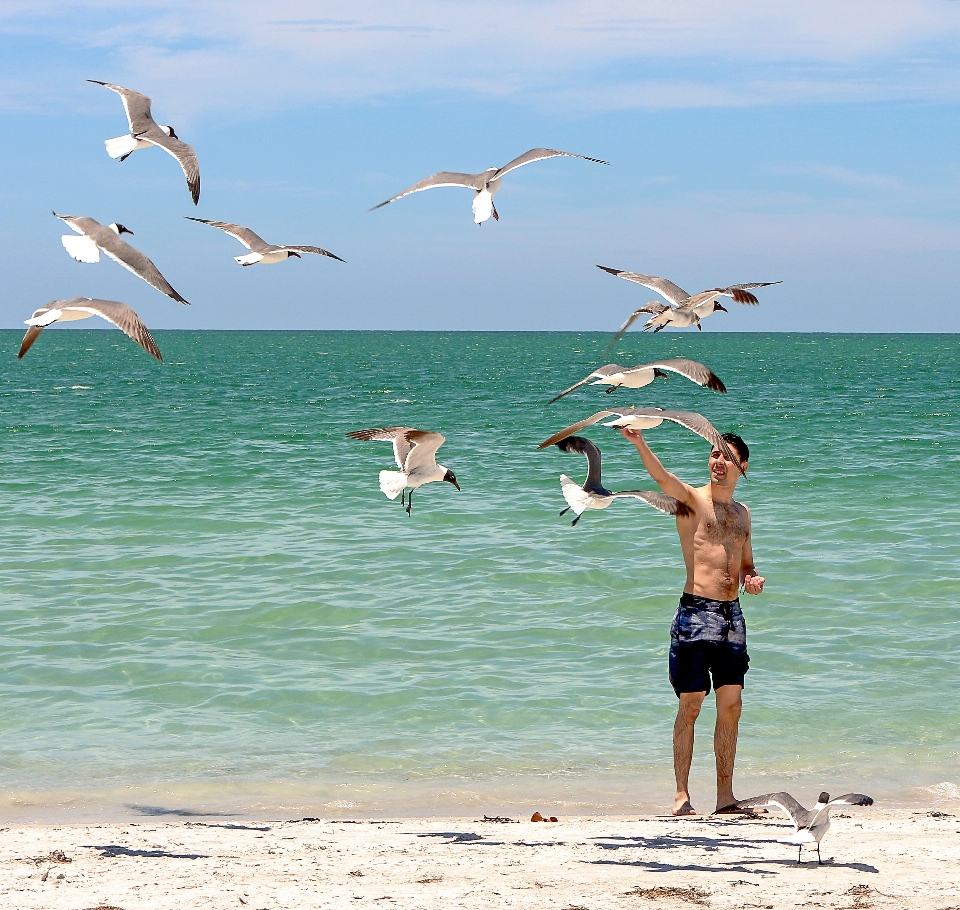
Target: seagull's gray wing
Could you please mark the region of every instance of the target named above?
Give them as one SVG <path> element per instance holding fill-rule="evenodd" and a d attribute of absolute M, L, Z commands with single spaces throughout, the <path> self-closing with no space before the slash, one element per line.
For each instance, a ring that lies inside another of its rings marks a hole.
<path fill-rule="evenodd" d="M 346 261 L 332 253 L 319 247 L 311 246 L 296 246 L 286 245 L 279 248 L 282 250 L 293 251 L 316 254 L 326 256 L 334 259 L 338 261 L 344 262 Z"/>
<path fill-rule="evenodd" d="M 112 323 L 153 356 L 162 362 L 162 356 L 151 334 L 134 310 L 121 302 L 78 297 L 67 300 L 58 300 L 38 309 L 32 314 L 30 322 L 46 316 L 39 324 L 30 325 L 22 343 L 18 359 L 22 358 L 39 336 L 45 326 L 57 321 L 64 315 L 72 312 L 87 315 L 97 315 Z"/>
<path fill-rule="evenodd" d="M 181 166 L 194 203 L 198 204 L 200 192 L 200 180 L 198 160 L 193 147 L 177 138 L 168 135 L 157 126 L 137 136 L 163 149 L 175 158 Z"/>
<path fill-rule="evenodd" d="M 108 256 L 166 295 L 179 302 L 189 305 L 187 301 L 173 288 L 147 256 L 129 244 L 108 227 L 99 226 L 98 230 L 89 235 Z"/>
<path fill-rule="evenodd" d="M 77 233 L 86 236 L 92 236 L 91 232 L 96 229 L 104 227 L 100 223 L 93 219 L 85 216 L 73 216 L 57 214 L 55 211 L 51 213 L 57 218 L 63 221 Z"/>
<path fill-rule="evenodd" d="M 736 302 L 751 305 L 757 305 L 759 301 L 753 294 L 747 293 L 752 289 L 780 284 L 782 281 L 774 282 L 752 283 L 733 285 L 722 289 L 722 295 L 731 297 Z"/>
<path fill-rule="evenodd" d="M 408 430 L 404 437 L 412 447 L 406 456 L 402 469 L 405 473 L 409 473 L 418 467 L 435 462 L 436 452 L 445 441 L 445 437 L 437 432 L 417 430 Z"/>
<path fill-rule="evenodd" d="M 151 116 L 151 98 L 139 92 L 117 85 L 95 80 L 86 80 L 92 83 L 101 85 L 119 94 L 122 100 L 129 124 L 131 134 L 143 133 L 158 126 Z"/>
<path fill-rule="evenodd" d="M 555 444 L 596 423 L 600 420 L 606 417 L 619 415 L 619 411 L 611 410 L 601 410 L 590 417 L 569 426 L 555 434 L 538 446 L 538 451 Z"/>
<path fill-rule="evenodd" d="M 685 427 L 721 450 L 737 467 L 740 473 L 744 473 L 738 457 L 729 444 L 703 415 L 693 412 L 674 410 L 662 410 L 654 408 L 642 408 L 636 410 L 637 415 L 646 416 L 644 412 L 650 411 L 650 416 L 657 416 Z"/>
<path fill-rule="evenodd" d="M 560 440 L 556 444 L 563 452 L 573 452 L 585 456 L 588 464 L 588 474 L 581 488 L 588 492 L 596 492 L 604 489 L 602 483 L 602 463 L 600 450 L 592 441 L 584 437 L 571 436 Z"/>
<path fill-rule="evenodd" d="M 798 828 L 806 825 L 810 812 L 788 793 L 784 792 L 775 792 L 743 800 L 738 800 L 735 804 L 737 808 L 749 809 L 756 808 L 775 807 L 780 809 L 790 817 Z"/>
<path fill-rule="evenodd" d="M 702 386 L 721 393 L 726 393 L 726 388 L 720 379 L 704 365 L 698 362 L 683 358 L 673 358 L 637 366 L 623 371 L 626 374 L 645 369 L 656 368 L 677 373 Z"/>
<path fill-rule="evenodd" d="M 408 434 L 418 432 L 412 428 L 401 426 L 372 428 L 349 432 L 346 436 L 353 439 L 364 440 L 389 441 L 393 443 L 395 460 L 400 469 L 404 471 L 404 464 L 412 446 L 407 436 Z"/>
<path fill-rule="evenodd" d="M 529 163 L 560 156 L 574 157 L 602 164 L 609 165 L 609 162 L 603 160 L 568 152 L 543 148 L 535 148 L 524 153 L 497 170 L 492 179 L 498 179 L 510 171 Z"/>
<path fill-rule="evenodd" d="M 370 211 L 380 208 L 407 195 L 434 187 L 453 186 L 460 186 L 470 188 L 476 191 L 482 190 L 485 182 L 485 174 L 470 174 L 451 172 L 439 172 L 424 179 L 391 198 L 373 207 Z"/>
<path fill-rule="evenodd" d="M 641 499 L 660 511 L 673 516 L 684 517 L 693 514 L 693 510 L 684 503 L 669 495 L 655 491 L 620 491 L 612 493 L 613 497 L 629 497 Z"/>
<path fill-rule="evenodd" d="M 649 314 L 656 316 L 672 308 L 657 301 L 652 301 L 633 312 L 619 329 L 605 350 L 605 353 L 609 353 L 630 327 L 642 314 Z"/>
<path fill-rule="evenodd" d="M 248 249 L 254 252 L 266 252 L 272 247 L 249 228 L 234 224 L 198 218 L 190 216 L 184 216 L 189 220 L 206 224 L 221 230 L 238 240 Z"/>
<path fill-rule="evenodd" d="M 620 270 L 598 265 L 597 267 L 618 277 L 640 284 L 661 294 L 669 301 L 677 307 L 689 298 L 689 294 L 681 288 L 669 280 L 655 276 L 647 275 Z"/>
<path fill-rule="evenodd" d="M 621 372 L 627 372 L 624 368 L 616 364 L 609 364 L 598 368 L 585 377 L 550 400 L 548 404 L 556 401 L 595 378 L 603 378 L 608 375 Z"/>

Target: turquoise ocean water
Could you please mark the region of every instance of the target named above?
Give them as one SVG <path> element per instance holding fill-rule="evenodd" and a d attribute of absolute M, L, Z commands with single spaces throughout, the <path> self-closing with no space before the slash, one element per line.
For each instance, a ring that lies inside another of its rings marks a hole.
<path fill-rule="evenodd" d="M 156 363 L 118 332 L 50 329 L 21 363 L 14 359 L 21 333 L 0 331 L 0 479 L 0 819 L 151 811 L 334 814 L 530 811 L 637 811 L 669 805 L 673 791 L 670 738 L 676 700 L 666 678 L 668 628 L 685 577 L 672 520 L 632 500 L 585 516 L 575 529 L 561 516 L 560 472 L 583 478 L 583 458 L 535 446 L 555 430 L 611 402 L 694 409 L 751 444 L 750 474 L 736 494 L 753 509 L 755 555 L 768 591 L 744 602 L 751 655 L 736 772 L 740 796 L 786 787 L 799 795 L 856 789 L 896 802 L 960 799 L 960 355 L 956 336 L 672 333 L 624 336 L 615 358 L 626 365 L 668 355 L 702 359 L 725 381 L 730 394 L 719 396 L 676 377 L 609 397 L 589 386 L 548 407 L 544 402 L 601 362 L 609 335 L 564 333 L 157 332 L 166 363 Z M 440 430 L 448 438 L 439 455 L 464 488 L 435 483 L 416 492 L 411 519 L 377 489 L 377 471 L 392 466 L 390 445 L 344 439 L 346 431 L 391 423 Z M 706 443 L 666 424 L 647 436 L 668 467 L 690 482 L 706 482 Z M 632 447 L 610 429 L 588 431 L 604 452 L 604 479 L 612 490 L 651 486 Z M 710 708 L 699 721 L 694 779 L 695 803 L 711 809 Z"/>

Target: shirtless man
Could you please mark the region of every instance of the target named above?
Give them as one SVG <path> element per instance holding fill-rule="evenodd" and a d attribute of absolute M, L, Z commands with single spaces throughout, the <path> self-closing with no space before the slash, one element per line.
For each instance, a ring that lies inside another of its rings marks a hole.
<path fill-rule="evenodd" d="M 740 474 L 735 463 L 715 447 L 707 460 L 711 482 L 696 489 L 668 472 L 650 449 L 639 430 L 622 429 L 623 436 L 634 443 L 647 471 L 664 492 L 691 507 L 692 515 L 676 518 L 686 570 L 686 584 L 671 628 L 670 679 L 680 703 L 673 734 L 674 763 L 677 788 L 673 815 L 695 815 L 689 793 L 689 772 L 692 761 L 695 723 L 712 682 L 716 693 L 717 718 L 714 737 L 717 777 L 717 812 L 734 809 L 733 774 L 744 679 L 750 661 L 746 648 L 746 629 L 738 598 L 738 587 L 750 594 L 761 594 L 765 579 L 757 573 L 752 554 L 750 513 L 746 506 L 732 499 Z M 749 449 L 737 434 L 723 434 L 746 471 Z"/>

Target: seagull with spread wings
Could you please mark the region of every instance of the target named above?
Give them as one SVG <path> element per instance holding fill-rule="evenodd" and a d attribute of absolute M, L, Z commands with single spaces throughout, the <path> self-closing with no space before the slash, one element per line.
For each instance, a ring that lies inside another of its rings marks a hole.
<path fill-rule="evenodd" d="M 106 150 L 111 157 L 123 161 L 135 150 L 156 146 L 161 148 L 175 158 L 181 166 L 194 204 L 198 204 L 200 189 L 199 165 L 194 149 L 180 139 L 170 125 L 157 125 L 151 114 L 151 99 L 142 93 L 117 85 L 95 80 L 86 81 L 101 85 L 119 94 L 122 100 L 130 128 L 130 134 L 105 140 Z"/>
<path fill-rule="evenodd" d="M 35 310 L 30 318 L 24 322 L 28 327 L 17 358 L 21 360 L 41 334 L 44 328 L 56 322 L 72 321 L 99 316 L 116 326 L 156 359 L 162 361 L 162 356 L 150 332 L 133 309 L 121 302 L 79 297 L 68 299 L 56 300 Z"/>
<path fill-rule="evenodd" d="M 594 379 L 592 385 L 607 385 L 607 395 L 622 387 L 634 389 L 643 387 L 653 382 L 657 378 L 664 378 L 671 372 L 681 375 L 699 385 L 721 393 L 726 393 L 726 388 L 720 379 L 701 363 L 683 358 L 673 358 L 627 368 L 616 364 L 608 364 L 597 369 L 547 402 L 552 403 Z"/>
<path fill-rule="evenodd" d="M 413 490 L 426 483 L 437 481 L 445 481 L 453 485 L 457 490 L 461 489 L 453 472 L 436 461 L 436 452 L 446 439 L 440 433 L 399 426 L 365 429 L 346 433 L 347 437 L 360 440 L 390 441 L 393 445 L 395 460 L 400 470 L 379 472 L 379 483 L 382 491 L 391 501 L 401 494 L 401 504 L 404 505 L 404 495 L 407 488 L 412 491 L 406 498 L 406 511 L 409 516 L 411 512 Z"/>
<path fill-rule="evenodd" d="M 509 172 L 526 164 L 559 156 L 573 157 L 606 165 L 610 162 L 568 152 L 543 148 L 536 148 L 528 151 L 499 168 L 493 167 L 479 174 L 471 174 L 452 172 L 439 172 L 422 180 L 393 197 L 375 206 L 371 210 L 377 209 L 410 194 L 435 187 L 458 186 L 473 189 L 475 194 L 472 204 L 475 224 L 481 224 L 492 216 L 495 220 L 499 220 L 499 215 L 492 199 L 500 189 L 502 177 Z"/>
<path fill-rule="evenodd" d="M 99 263 L 101 250 L 112 259 L 166 295 L 181 303 L 189 304 L 167 281 L 148 257 L 122 239 L 120 235 L 126 233 L 133 235 L 132 231 L 117 222 L 104 227 L 92 218 L 81 216 L 60 215 L 53 211 L 54 216 L 63 221 L 81 236 L 62 235 L 61 240 L 68 253 L 78 261 L 88 263 Z"/>
<path fill-rule="evenodd" d="M 768 807 L 776 807 L 789 815 L 795 827 L 794 833 L 780 842 L 798 845 L 798 865 L 801 861 L 802 849 L 804 844 L 816 845 L 818 856 L 818 865 L 823 863 L 820 854 L 820 842 L 830 826 L 829 815 L 830 809 L 835 806 L 870 806 L 874 802 L 872 798 L 863 794 L 851 793 L 831 799 L 827 792 L 821 792 L 816 806 L 811 811 L 802 806 L 796 799 L 786 792 L 778 792 L 738 801 L 729 809 L 752 809 Z"/>
<path fill-rule="evenodd" d="M 637 408 L 636 407 L 604 409 L 558 432 L 539 445 L 538 450 L 555 444 L 608 417 L 614 418 L 602 425 L 619 429 L 626 428 L 640 430 L 652 429 L 667 421 L 672 422 L 684 427 L 709 442 L 716 448 L 720 450 L 736 465 L 742 475 L 744 472 L 736 453 L 706 418 L 695 412 L 662 409 L 654 407 Z"/>
<path fill-rule="evenodd" d="M 620 270 L 598 265 L 601 270 L 656 291 L 669 301 L 669 306 L 657 301 L 651 302 L 633 312 L 619 330 L 606 350 L 610 350 L 635 321 L 644 313 L 651 316 L 643 327 L 644 332 L 652 329 L 655 333 L 670 325 L 679 328 L 695 325 L 700 329 L 700 321 L 718 310 L 727 311 L 717 300 L 724 295 L 744 305 L 756 305 L 760 302 L 749 290 L 783 283 L 781 281 L 741 284 L 706 290 L 692 296 L 668 279 Z"/>
<path fill-rule="evenodd" d="M 258 263 L 271 264 L 286 260 L 291 257 L 302 258 L 299 253 L 310 253 L 329 257 L 345 263 L 341 258 L 326 250 L 313 246 L 276 245 L 267 243 L 254 232 L 248 228 L 235 224 L 185 216 L 189 220 L 209 225 L 223 231 L 241 242 L 251 252 L 242 256 L 233 257 L 243 266 L 250 266 Z"/>
<path fill-rule="evenodd" d="M 577 514 L 571 525 L 576 526 L 586 509 L 607 509 L 617 498 L 633 498 L 642 500 L 662 512 L 676 516 L 684 516 L 692 513 L 690 507 L 671 496 L 657 491 L 627 491 L 611 492 L 603 486 L 601 476 L 601 451 L 592 441 L 583 437 L 569 436 L 555 443 L 561 451 L 578 453 L 587 457 L 588 473 L 584 483 L 579 485 L 565 474 L 560 475 L 561 491 L 569 506 L 560 515 L 572 510 Z"/>

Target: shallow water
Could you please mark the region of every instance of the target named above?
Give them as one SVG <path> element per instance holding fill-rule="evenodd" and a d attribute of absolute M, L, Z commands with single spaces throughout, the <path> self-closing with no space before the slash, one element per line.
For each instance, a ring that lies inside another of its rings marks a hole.
<path fill-rule="evenodd" d="M 570 527 L 557 475 L 584 476 L 583 459 L 534 446 L 552 432 L 610 402 L 697 409 L 722 430 L 740 431 L 751 447 L 750 474 L 736 494 L 753 510 L 755 557 L 768 585 L 762 597 L 744 597 L 751 657 L 738 757 L 739 789 L 861 790 L 887 796 L 960 795 L 960 710 L 953 695 L 960 672 L 960 357 L 955 335 L 628 334 L 614 358 L 625 364 L 674 355 L 703 360 L 725 381 L 730 394 L 719 396 L 676 377 L 609 397 L 589 386 L 548 407 L 545 401 L 602 362 L 608 335 L 592 333 L 157 332 L 166 363 L 157 364 L 118 332 L 50 329 L 21 363 L 9 355 L 0 371 L 3 509 L 0 513 L 0 788 L 9 792 L 0 814 L 49 805 L 111 806 L 150 800 L 223 810 L 290 806 L 366 811 L 479 804 L 536 787 L 574 806 L 663 805 L 673 793 L 669 740 L 676 700 L 665 676 L 669 624 L 684 577 L 673 521 L 639 502 L 621 502 Z M 390 423 L 438 429 L 448 437 L 439 454 L 464 489 L 434 483 L 416 492 L 411 519 L 378 491 L 377 472 L 392 465 L 389 444 L 345 440 L 347 430 Z M 650 431 L 652 448 L 684 479 L 705 483 L 707 446 L 676 426 Z M 604 480 L 611 489 L 652 486 L 631 446 L 608 429 L 587 431 L 604 451 Z M 704 712 L 695 759 L 697 782 L 710 783 L 709 716 Z M 0 332 L 5 351 L 16 351 L 21 333 Z"/>

